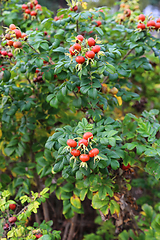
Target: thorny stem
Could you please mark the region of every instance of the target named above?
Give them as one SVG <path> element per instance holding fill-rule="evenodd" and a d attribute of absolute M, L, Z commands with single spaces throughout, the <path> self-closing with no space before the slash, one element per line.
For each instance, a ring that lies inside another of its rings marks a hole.
<path fill-rule="evenodd" d="M 102 221 L 106 221 L 105 215 L 102 213 L 100 209 L 97 211 L 99 211 Z"/>
<path fill-rule="evenodd" d="M 78 215 L 76 212 L 75 214 L 71 221 L 71 225 L 70 230 L 68 235 L 68 239 L 66 240 L 70 240 L 74 239 L 74 231 L 76 226 L 76 222 Z"/>
<path fill-rule="evenodd" d="M 39 54 L 40 54 L 38 51 L 27 42 L 27 45 L 34 51 Z"/>
<path fill-rule="evenodd" d="M 26 210 L 27 210 L 27 209 L 30 204 L 30 203 L 22 209 L 17 215 L 18 216 L 19 215 Z"/>
<path fill-rule="evenodd" d="M 26 76 L 26 78 L 30 84 L 31 84 L 31 83 L 30 79 Z"/>
<path fill-rule="evenodd" d="M 67 238 L 68 231 L 70 226 L 70 222 L 68 222 L 65 227 L 64 234 L 63 235 L 63 239 L 61 240 L 66 240 Z"/>
<path fill-rule="evenodd" d="M 11 94 L 8 94 L 13 101 L 14 101 L 14 99 Z"/>
<path fill-rule="evenodd" d="M 102 84 L 108 82 L 106 81 L 110 78 L 109 77 L 110 76 L 105 77 L 102 83 Z"/>
<path fill-rule="evenodd" d="M 77 19 L 76 24 L 76 28 L 77 34 L 79 32 L 79 28 L 78 23 L 79 23 Z"/>
<path fill-rule="evenodd" d="M 77 99 L 78 99 L 78 97 L 75 91 L 73 91 L 74 94 Z"/>
<path fill-rule="evenodd" d="M 120 64 L 120 63 L 126 59 L 129 54 L 133 51 L 133 47 L 132 49 L 130 49 L 122 59 L 121 62 L 118 63 L 119 66 Z"/>

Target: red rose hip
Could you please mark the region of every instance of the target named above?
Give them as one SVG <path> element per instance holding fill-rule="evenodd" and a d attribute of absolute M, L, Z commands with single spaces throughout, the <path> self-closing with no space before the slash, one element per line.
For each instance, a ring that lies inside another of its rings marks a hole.
<path fill-rule="evenodd" d="M 17 217 L 13 216 L 14 217 L 11 217 L 7 220 L 11 223 L 13 223 L 17 221 Z"/>
<path fill-rule="evenodd" d="M 68 139 L 67 141 L 67 145 L 71 147 L 76 147 L 77 146 L 77 142 L 76 141 L 72 139 Z"/>
<path fill-rule="evenodd" d="M 16 206 L 16 204 L 9 204 L 9 208 L 12 210 L 15 210 Z"/>
<path fill-rule="evenodd" d="M 83 139 L 89 140 L 87 139 L 90 139 L 88 138 L 93 139 L 93 134 L 90 132 L 86 132 L 85 134 L 84 132 Z"/>

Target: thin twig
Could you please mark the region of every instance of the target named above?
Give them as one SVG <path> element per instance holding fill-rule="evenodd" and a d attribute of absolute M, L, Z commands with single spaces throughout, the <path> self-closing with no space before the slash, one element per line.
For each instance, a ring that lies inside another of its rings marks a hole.
<path fill-rule="evenodd" d="M 8 94 L 13 101 L 14 101 L 14 97 L 13 99 L 12 95 Z"/>
<path fill-rule="evenodd" d="M 48 205 L 46 201 L 44 202 L 42 202 L 42 206 L 43 210 L 44 219 L 47 223 L 50 219 L 49 214 Z"/>
<path fill-rule="evenodd" d="M 75 91 L 73 91 L 74 94 L 77 99 L 78 99 L 78 97 Z"/>
<path fill-rule="evenodd" d="M 65 228 L 62 240 L 66 240 L 67 239 L 68 231 L 70 224 L 70 222 L 68 222 L 65 227 Z"/>
<path fill-rule="evenodd" d="M 27 42 L 27 44 L 31 49 L 32 47 L 32 51 L 33 49 L 36 53 L 40 54 L 38 51 Z"/>
<path fill-rule="evenodd" d="M 103 81 L 102 84 L 107 82 L 107 81 L 109 77 L 110 76 L 106 76 Z"/>
<path fill-rule="evenodd" d="M 68 240 L 72 240 L 74 236 L 74 231 L 76 226 L 76 222 L 78 214 L 76 212 L 75 214 L 71 221 L 71 226 L 68 237 Z"/>
<path fill-rule="evenodd" d="M 98 210 L 100 214 L 102 221 L 106 221 L 106 219 L 104 215 L 101 211 L 102 210 Z"/>
<path fill-rule="evenodd" d="M 78 34 L 79 31 L 78 21 L 78 19 L 76 22 L 76 30 Z"/>
<path fill-rule="evenodd" d="M 118 63 L 118 65 L 127 58 L 127 56 L 133 51 L 133 47 L 132 49 L 130 49 L 122 59 L 121 62 Z"/>
<path fill-rule="evenodd" d="M 30 84 L 31 84 L 31 83 L 30 79 L 26 76 L 26 78 Z"/>
<path fill-rule="evenodd" d="M 17 215 L 17 216 L 24 212 L 24 211 L 28 209 L 28 207 L 30 204 L 30 203 L 22 209 Z"/>

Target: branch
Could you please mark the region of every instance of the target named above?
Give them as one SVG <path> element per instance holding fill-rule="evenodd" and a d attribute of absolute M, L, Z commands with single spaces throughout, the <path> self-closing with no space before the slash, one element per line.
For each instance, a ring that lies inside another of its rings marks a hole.
<path fill-rule="evenodd" d="M 75 91 L 73 91 L 74 94 L 77 99 L 78 99 L 78 97 Z"/>
<path fill-rule="evenodd" d="M 121 62 L 118 63 L 118 65 L 127 58 L 127 56 L 133 51 L 133 47 L 132 49 L 130 49 L 122 59 Z"/>
<path fill-rule="evenodd" d="M 102 211 L 98 209 L 99 212 L 101 217 L 102 221 L 106 221 L 105 215 L 101 212 Z"/>
<path fill-rule="evenodd" d="M 79 31 L 78 21 L 78 19 L 76 22 L 76 30 L 78 34 Z"/>
<path fill-rule="evenodd" d="M 38 51 L 27 42 L 27 45 L 35 52 L 39 54 L 40 54 Z"/>
<path fill-rule="evenodd" d="M 12 95 L 8 94 L 13 101 L 14 101 L 14 97 L 13 99 Z"/>
<path fill-rule="evenodd" d="M 106 76 L 103 81 L 102 84 L 107 82 L 107 81 L 109 77 L 110 76 Z"/>
<path fill-rule="evenodd" d="M 67 239 L 68 231 L 70 224 L 70 222 L 68 222 L 65 227 L 65 228 L 62 240 L 66 240 Z"/>
<path fill-rule="evenodd" d="M 76 212 L 73 218 L 72 217 L 70 232 L 69 230 L 68 240 L 72 240 L 74 237 L 74 231 L 76 226 L 76 222 L 78 214 Z"/>
<path fill-rule="evenodd" d="M 26 76 L 26 78 L 30 84 L 31 84 L 31 83 L 30 79 Z"/>

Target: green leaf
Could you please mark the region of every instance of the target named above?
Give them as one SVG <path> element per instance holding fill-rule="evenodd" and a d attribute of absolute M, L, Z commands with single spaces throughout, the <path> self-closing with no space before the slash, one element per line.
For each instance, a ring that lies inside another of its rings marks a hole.
<path fill-rule="evenodd" d="M 66 192 L 70 192 L 73 191 L 74 187 L 74 185 L 70 183 L 65 184 L 62 188 L 62 190 Z"/>
<path fill-rule="evenodd" d="M 119 234 L 119 236 L 120 240 L 128 240 L 129 239 L 129 235 L 125 229 L 123 232 Z"/>
<path fill-rule="evenodd" d="M 112 65 L 107 63 L 105 70 L 109 72 L 110 74 L 114 74 L 116 71 L 115 67 Z"/>
<path fill-rule="evenodd" d="M 72 218 L 74 215 L 74 210 L 73 212 L 72 208 L 70 208 L 65 215 L 65 218 L 68 219 Z"/>
<path fill-rule="evenodd" d="M 112 130 L 108 132 L 107 135 L 109 137 L 111 137 L 118 133 L 118 131 L 114 130 Z"/>
<path fill-rule="evenodd" d="M 43 189 L 40 193 L 41 197 L 42 196 L 49 191 L 49 188 L 47 187 Z"/>
<path fill-rule="evenodd" d="M 58 101 L 57 97 L 55 97 L 50 101 L 50 105 L 55 108 L 58 108 Z"/>
<path fill-rule="evenodd" d="M 43 61 L 44 60 L 40 59 L 37 58 L 35 62 L 35 63 L 39 69 L 40 68 L 43 66 Z"/>
<path fill-rule="evenodd" d="M 76 179 L 78 180 L 83 179 L 83 175 L 81 171 L 79 169 L 76 173 Z"/>
<path fill-rule="evenodd" d="M 8 147 L 4 149 L 4 151 L 7 156 L 11 156 L 16 149 L 16 147 Z"/>
<path fill-rule="evenodd" d="M 91 88 L 90 90 L 89 88 L 88 95 L 88 96 L 94 99 L 98 98 L 97 97 L 97 89 L 95 88 Z"/>
<path fill-rule="evenodd" d="M 86 189 L 82 189 L 80 192 L 80 200 L 83 201 L 84 201 L 85 198 L 88 192 L 88 188 L 84 188 Z"/>
<path fill-rule="evenodd" d="M 152 206 L 148 205 L 149 204 L 144 204 L 142 207 L 142 208 L 146 215 L 147 216 L 150 218 L 152 218 L 153 214 L 153 210 Z"/>
<path fill-rule="evenodd" d="M 49 187 L 50 186 L 52 182 L 52 178 L 47 178 L 45 181 L 45 187 Z"/>
<path fill-rule="evenodd" d="M 49 48 L 48 43 L 46 42 L 42 42 L 41 44 L 40 42 L 40 47 L 44 49 L 44 50 L 48 50 Z"/>
<path fill-rule="evenodd" d="M 119 162 L 116 160 L 112 160 L 111 163 L 111 168 L 113 168 L 115 170 L 119 168 L 120 166 Z"/>
<path fill-rule="evenodd" d="M 63 203 L 63 214 L 65 214 L 70 210 L 71 206 L 71 204 L 69 200 L 64 200 Z"/>
<path fill-rule="evenodd" d="M 51 80 L 52 78 L 52 73 L 49 71 L 45 71 L 44 74 L 45 79 L 47 80 Z"/>
<path fill-rule="evenodd" d="M 47 103 L 48 102 L 52 101 L 50 100 L 54 98 L 55 94 L 49 94 L 46 99 Z"/>
<path fill-rule="evenodd" d="M 52 238 L 47 234 L 46 234 L 42 236 L 41 239 L 42 240 L 52 240 Z"/>
<path fill-rule="evenodd" d="M 8 82 L 11 77 L 11 73 L 7 70 L 4 70 L 3 79 L 4 82 Z"/>
<path fill-rule="evenodd" d="M 111 214 L 118 213 L 119 213 L 120 210 L 120 206 L 119 205 L 116 201 L 112 200 L 110 202 L 110 208 Z"/>
<path fill-rule="evenodd" d="M 137 142 L 133 142 L 131 143 L 127 143 L 121 148 L 128 148 L 126 149 L 131 150 L 135 148 L 138 144 Z"/>
<path fill-rule="evenodd" d="M 103 30 L 101 28 L 97 27 L 95 27 L 95 29 L 98 33 L 99 35 L 103 36 L 104 34 Z"/>
<path fill-rule="evenodd" d="M 108 204 L 108 200 L 101 200 L 98 195 L 99 194 L 95 194 L 92 199 L 92 205 L 94 209 L 99 209 Z"/>
<path fill-rule="evenodd" d="M 71 204 L 76 208 L 80 209 L 81 207 L 81 202 L 78 196 L 75 195 L 71 197 L 70 200 Z"/>
<path fill-rule="evenodd" d="M 62 47 L 59 47 L 55 49 L 54 48 L 53 52 L 58 52 L 65 53 L 66 51 L 66 49 Z"/>
<path fill-rule="evenodd" d="M 61 195 L 61 199 L 64 200 L 69 200 L 71 198 L 72 194 L 72 192 L 62 192 Z M 61 189 L 62 191 L 62 188 Z"/>
<path fill-rule="evenodd" d="M 106 197 L 107 191 L 106 186 L 101 186 L 99 189 L 98 193 L 99 199 L 104 200 Z"/>

